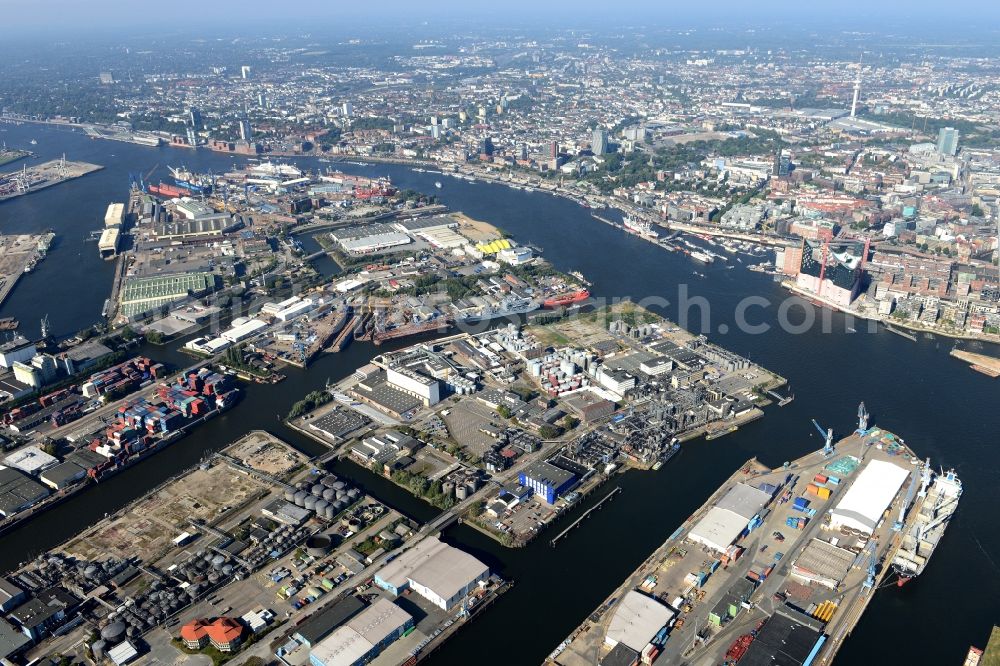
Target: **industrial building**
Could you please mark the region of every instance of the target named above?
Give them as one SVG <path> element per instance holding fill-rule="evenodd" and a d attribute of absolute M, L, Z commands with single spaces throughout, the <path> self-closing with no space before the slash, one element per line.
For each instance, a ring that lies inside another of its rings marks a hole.
<path fill-rule="evenodd" d="M 126 280 L 121 295 L 119 312 L 122 316 L 129 317 L 144 313 L 187 297 L 204 295 L 216 287 L 216 278 L 211 272 L 195 272 L 153 277 L 130 278 Z"/>
<path fill-rule="evenodd" d="M 611 649 L 622 643 L 639 653 L 647 646 L 661 629 L 674 618 L 676 612 L 659 601 L 634 590 L 630 590 L 624 596 L 617 606 L 609 623 L 604 643 Z"/>
<path fill-rule="evenodd" d="M 878 460 L 871 460 L 830 513 L 830 529 L 846 528 L 869 534 L 873 533 L 886 510 L 890 505 L 906 479 L 909 475 L 909 471 L 894 464 Z"/>
<path fill-rule="evenodd" d="M 37 477 L 42 472 L 58 464 L 59 460 L 53 456 L 46 453 L 36 446 L 30 445 L 22 448 L 12 453 L 4 458 L 3 463 L 5 466 L 18 469 L 23 472 Z"/>
<path fill-rule="evenodd" d="M 314 646 L 310 653 L 310 663 L 314 666 L 354 666 L 368 663 L 386 647 L 394 642 L 414 626 L 413 617 L 387 599 L 379 598 L 370 606 L 347 621 Z"/>
<path fill-rule="evenodd" d="M 49 495 L 49 491 L 44 487 L 16 469 L 1 467 L 0 472 L 0 517 L 7 518 L 39 502 Z"/>
<path fill-rule="evenodd" d="M 7 368 L 11 368 L 15 362 L 28 362 L 36 355 L 37 351 L 36 345 L 17 333 L 12 339 L 0 345 L 0 366 Z"/>
<path fill-rule="evenodd" d="M 125 215 L 125 203 L 112 203 L 109 204 L 104 218 L 105 228 L 119 227 L 123 224 Z"/>
<path fill-rule="evenodd" d="M 791 571 L 791 575 L 797 578 L 810 583 L 814 582 L 834 590 L 845 579 L 856 558 L 854 553 L 824 540 L 813 538 L 794 561 Z"/>
<path fill-rule="evenodd" d="M 98 247 L 101 258 L 106 259 L 114 258 L 118 252 L 120 240 L 120 231 L 119 227 L 106 227 L 102 232 L 98 242 Z"/>
<path fill-rule="evenodd" d="M 181 627 L 180 634 L 182 640 L 189 649 L 200 649 L 210 645 L 221 652 L 231 652 L 237 649 L 241 642 L 244 630 L 243 626 L 237 620 L 227 617 L 219 617 L 214 620 L 202 619 L 196 619 Z"/>
<path fill-rule="evenodd" d="M 391 226 L 383 224 L 372 224 L 368 225 L 335 230 L 330 233 L 333 238 L 345 251 L 360 254 L 374 252 L 411 243 L 412 239 L 408 234 L 394 230 Z"/>
<path fill-rule="evenodd" d="M 688 533 L 687 539 L 695 543 L 699 543 L 719 552 L 725 552 L 728 547 L 737 540 L 772 497 L 769 493 L 743 483 L 738 483 L 708 511 Z"/>
<path fill-rule="evenodd" d="M 436 536 L 430 536 L 403 553 L 376 573 L 373 578 L 375 585 L 398 596 L 409 589 L 423 597 L 444 610 L 449 610 L 458 604 L 482 582 L 487 580 L 490 574 L 489 567 L 467 553 L 441 542 Z"/>
<path fill-rule="evenodd" d="M 440 400 L 440 386 L 437 380 L 420 373 L 408 367 L 398 365 L 386 368 L 386 379 L 390 385 L 421 400 L 425 407 L 437 404 Z"/>
<path fill-rule="evenodd" d="M 576 481 L 576 475 L 547 461 L 537 461 L 524 468 L 519 474 L 519 483 L 533 491 L 536 497 L 540 497 L 550 504 L 554 503 L 559 496 L 571 488 Z"/>

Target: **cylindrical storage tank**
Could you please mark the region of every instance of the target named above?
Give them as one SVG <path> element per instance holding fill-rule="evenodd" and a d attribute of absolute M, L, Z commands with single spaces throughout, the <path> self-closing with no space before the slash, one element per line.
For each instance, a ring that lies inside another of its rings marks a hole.
<path fill-rule="evenodd" d="M 322 515 L 322 512 L 330 503 L 323 499 L 317 499 L 314 508 L 318 515 Z"/>
<path fill-rule="evenodd" d="M 465 481 L 465 485 L 470 493 L 474 493 L 479 487 L 479 480 L 475 477 L 470 477 Z"/>
<path fill-rule="evenodd" d="M 99 663 L 103 660 L 107 646 L 107 642 L 103 640 L 97 640 L 92 644 L 91 648 L 93 652 L 95 660 Z"/>
<path fill-rule="evenodd" d="M 294 498 L 294 503 L 298 506 L 303 508 L 305 501 L 307 495 L 306 491 L 301 490 L 296 492 Z"/>
<path fill-rule="evenodd" d="M 346 483 L 342 481 L 335 481 L 331 487 L 335 489 L 336 490 L 342 490 L 346 488 Z"/>
<path fill-rule="evenodd" d="M 220 569 L 222 565 L 226 562 L 226 558 L 221 555 L 216 555 L 212 561 L 212 566 Z"/>
<path fill-rule="evenodd" d="M 290 502 L 294 501 L 295 493 L 294 489 L 286 489 L 284 493 L 284 499 Z"/>
<path fill-rule="evenodd" d="M 221 571 L 224 576 L 229 577 L 233 574 L 234 568 L 231 564 L 227 564 L 222 567 Z"/>
<path fill-rule="evenodd" d="M 444 495 L 449 496 L 454 493 L 455 487 L 454 482 L 450 481 L 444 481 L 442 484 L 442 491 Z"/>
<path fill-rule="evenodd" d="M 352 488 L 353 489 L 348 490 L 348 497 L 353 500 L 356 500 L 360 495 L 360 491 L 356 489 Z"/>
<path fill-rule="evenodd" d="M 101 630 L 100 634 L 101 638 L 110 644 L 116 644 L 124 638 L 127 628 L 124 622 L 117 620 L 110 623 Z"/>
<path fill-rule="evenodd" d="M 325 488 L 321 484 L 316 484 L 311 487 L 311 492 L 314 496 L 321 497 Z"/>
<path fill-rule="evenodd" d="M 347 498 L 347 491 L 345 490 L 336 490 L 335 492 L 337 501 L 338 500 L 343 500 Z"/>
<path fill-rule="evenodd" d="M 329 504 L 324 510 L 324 517 L 328 520 L 333 520 L 339 512 L 341 509 L 337 509 L 335 504 Z"/>
<path fill-rule="evenodd" d="M 308 510 L 314 510 L 316 505 L 317 499 L 315 496 L 309 495 L 304 500 L 303 507 Z"/>
<path fill-rule="evenodd" d="M 332 542 L 329 536 L 318 534 L 307 539 L 305 543 L 306 551 L 309 555 L 318 558 L 325 556 L 332 547 Z"/>
<path fill-rule="evenodd" d="M 466 487 L 463 485 L 458 485 L 455 490 L 456 499 L 461 500 L 466 499 L 468 495 Z"/>
<path fill-rule="evenodd" d="M 335 500 L 337 494 L 335 490 L 331 488 L 326 488 L 322 494 L 323 499 L 329 502 Z"/>
<path fill-rule="evenodd" d="M 344 501 L 339 499 L 331 505 L 334 510 L 338 513 L 342 511 L 346 505 Z"/>

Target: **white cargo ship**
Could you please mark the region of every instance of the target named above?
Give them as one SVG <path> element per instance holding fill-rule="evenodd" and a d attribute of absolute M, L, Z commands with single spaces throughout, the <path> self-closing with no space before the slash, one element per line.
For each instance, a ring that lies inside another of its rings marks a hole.
<path fill-rule="evenodd" d="M 892 566 L 899 576 L 897 584 L 902 586 L 922 573 L 934 551 L 937 547 L 956 509 L 963 490 L 962 484 L 954 470 L 935 475 L 932 483 L 930 479 L 932 473 L 928 462 L 925 472 L 921 493 L 923 500 L 919 505 L 919 512 L 910 531 L 903 537 L 903 541 L 893 561 Z"/>

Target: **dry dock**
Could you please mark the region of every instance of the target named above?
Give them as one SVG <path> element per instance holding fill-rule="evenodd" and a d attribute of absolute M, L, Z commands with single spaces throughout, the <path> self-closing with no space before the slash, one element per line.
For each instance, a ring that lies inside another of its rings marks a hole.
<path fill-rule="evenodd" d="M 601 663 L 613 650 L 625 661 L 647 654 L 644 663 L 677 664 L 703 666 L 738 663 L 753 666 L 772 663 L 778 654 L 786 663 L 829 664 L 881 586 L 895 582 L 890 564 L 921 502 L 917 493 L 921 463 L 899 438 L 877 427 L 853 433 L 836 444 L 832 455 L 818 451 L 773 470 L 752 459 L 742 466 L 558 647 L 545 662 L 569 666 Z M 837 510 L 837 506 L 857 483 L 852 500 Z M 895 529 L 900 515 L 904 516 L 902 530 Z"/>

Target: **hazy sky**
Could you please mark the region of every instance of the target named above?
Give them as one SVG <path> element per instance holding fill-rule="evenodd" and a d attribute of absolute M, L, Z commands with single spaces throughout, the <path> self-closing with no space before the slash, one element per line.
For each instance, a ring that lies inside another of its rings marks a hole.
<path fill-rule="evenodd" d="M 381 23 L 397 25 L 427 21 L 460 21 L 491 22 L 504 25 L 545 25 L 556 27 L 596 24 L 623 24 L 654 23 L 667 25 L 697 22 L 753 21 L 808 22 L 824 21 L 876 28 L 888 21 L 892 26 L 936 25 L 953 32 L 961 25 L 990 30 L 990 19 L 1000 18 L 1000 2 L 985 0 L 839 0 L 835 2 L 820 0 L 711 0 L 707 2 L 656 0 L 297 0 L 293 2 L 245 0 L 0 0 L 0 15 L 5 30 L 65 32 L 104 32 L 121 28 L 176 31 L 188 24 L 203 30 L 241 30 L 249 27 L 295 29 L 305 32 L 358 25 L 376 28 Z"/>

